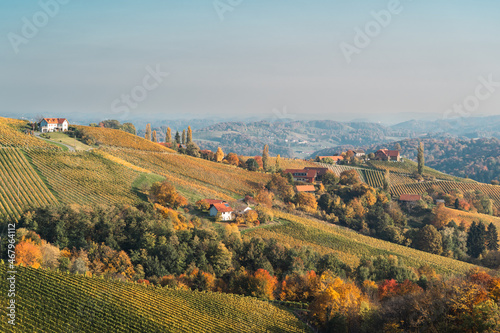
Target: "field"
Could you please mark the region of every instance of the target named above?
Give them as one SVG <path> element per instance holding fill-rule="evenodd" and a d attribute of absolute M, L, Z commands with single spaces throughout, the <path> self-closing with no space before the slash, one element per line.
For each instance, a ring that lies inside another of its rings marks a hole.
<path fill-rule="evenodd" d="M 91 152 L 60 152 L 41 150 L 27 150 L 27 156 L 47 181 L 50 186 L 58 195 L 60 201 L 64 203 L 91 204 L 112 204 L 131 203 L 139 198 L 132 188 L 133 183 L 140 173 L 104 158 L 98 154 Z"/>
<path fill-rule="evenodd" d="M 22 128 L 28 123 L 25 121 L 0 117 L 0 147 L 11 147 L 34 148 L 59 149 L 53 145 L 48 143 L 33 136 L 23 133 Z"/>
<path fill-rule="evenodd" d="M 437 272 L 444 274 L 463 274 L 474 266 L 467 263 L 436 255 L 366 236 L 345 228 L 310 219 L 302 218 L 276 211 L 274 215 L 286 221 L 284 223 L 251 229 L 244 233 L 245 237 L 276 238 L 278 242 L 292 246 L 310 246 L 320 253 L 334 253 L 344 262 L 354 268 L 358 265 L 361 258 L 382 255 L 393 255 L 398 256 L 401 263 L 414 268 L 427 264 L 435 268 Z"/>
<path fill-rule="evenodd" d="M 61 132 L 55 132 L 49 134 L 51 140 L 73 147 L 74 149 L 78 151 L 89 150 L 91 147 L 78 140 L 74 138 L 72 138 L 66 134 Z"/>
<path fill-rule="evenodd" d="M 8 283 L 0 283 L 1 300 L 0 331 L 5 332 L 100 332 L 233 332 L 310 332 L 305 326 L 290 313 L 269 303 L 246 297 L 218 293 L 200 292 L 148 287 L 136 284 L 87 277 L 79 275 L 58 273 L 39 269 L 17 267 L 16 284 L 16 326 L 8 326 L 6 314 Z M 0 264 L 0 274 L 2 281 L 6 281 L 7 269 L 6 264 Z"/>
<path fill-rule="evenodd" d="M 90 145 L 106 146 L 136 149 L 145 151 L 168 152 L 173 152 L 172 150 L 135 135 L 120 130 L 96 127 L 78 126 L 73 126 L 83 135 L 82 140 L 83 141 Z"/>
<path fill-rule="evenodd" d="M 496 186 L 482 183 L 469 183 L 445 181 L 439 181 L 435 182 L 426 182 L 402 185 L 391 186 L 390 191 L 392 195 L 398 197 L 402 194 L 423 194 L 428 189 L 434 186 L 440 189 L 444 192 L 447 193 L 454 189 L 458 189 L 464 193 L 464 197 L 468 198 L 471 192 L 478 190 L 487 195 L 492 200 L 495 207 L 500 208 L 500 186 Z"/>
<path fill-rule="evenodd" d="M 496 227 L 500 236 L 500 218 L 493 216 L 484 214 L 467 212 L 453 209 L 449 208 L 445 208 L 448 218 L 448 222 L 454 220 L 459 226 L 462 222 L 467 228 L 472 224 L 473 221 L 477 222 L 482 221 L 487 225 L 493 223 Z"/>
<path fill-rule="evenodd" d="M 57 203 L 57 199 L 50 191 L 19 149 L 11 148 L 0 148 L 0 217 L 7 217 L 18 218 L 26 208 L 40 207 L 51 204 Z"/>
<path fill-rule="evenodd" d="M 417 171 L 418 167 L 417 163 L 407 159 L 405 159 L 404 162 L 397 162 L 375 161 L 369 161 L 368 164 L 376 169 L 384 171 L 388 169 L 391 173 L 410 174 Z M 427 167 L 424 167 L 424 175 L 427 176 L 434 177 L 437 179 L 442 180 L 462 182 L 475 182 L 470 180 L 449 175 Z"/>
<path fill-rule="evenodd" d="M 103 153 L 113 156 L 119 160 L 124 161 L 123 164 L 128 166 L 133 165 L 140 168 L 163 176 L 170 181 L 184 194 L 189 194 L 191 200 L 196 200 L 206 198 L 215 198 L 229 200 L 244 197 L 245 194 L 253 192 L 266 183 L 271 177 L 267 174 L 247 171 L 237 167 L 220 163 L 216 163 L 205 160 L 184 155 L 180 155 L 165 153 L 149 152 L 121 149 L 105 149 Z"/>

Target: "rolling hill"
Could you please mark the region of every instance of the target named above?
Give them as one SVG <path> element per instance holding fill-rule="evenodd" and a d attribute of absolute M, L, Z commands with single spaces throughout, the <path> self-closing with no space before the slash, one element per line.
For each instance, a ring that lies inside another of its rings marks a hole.
<path fill-rule="evenodd" d="M 0 317 L 0 332 L 89 332 L 128 332 L 132 331 L 151 332 L 309 332 L 306 326 L 291 313 L 269 303 L 252 298 L 226 294 L 149 287 L 142 285 L 87 277 L 79 275 L 58 273 L 40 269 L 17 267 L 16 282 L 16 299 L 17 312 L 16 325 L 13 327 L 7 324 L 6 310 L 2 311 Z M 0 283 L 1 296 L 0 301 L 4 310 L 7 306 L 8 283 Z M 3 262 L 0 266 L 0 274 L 2 281 L 6 281 L 8 267 Z"/>

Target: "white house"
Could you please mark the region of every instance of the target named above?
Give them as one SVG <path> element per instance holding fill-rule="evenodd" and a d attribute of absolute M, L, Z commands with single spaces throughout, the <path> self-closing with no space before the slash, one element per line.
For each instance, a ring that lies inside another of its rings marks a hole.
<path fill-rule="evenodd" d="M 229 221 L 234 219 L 234 210 L 230 207 L 228 203 L 215 203 L 217 204 L 212 204 L 209 210 L 209 215 L 213 217 L 217 216 L 218 213 L 220 213 L 221 220 L 224 221 Z"/>
<path fill-rule="evenodd" d="M 40 130 L 42 133 L 63 131 L 61 132 L 68 131 L 69 123 L 66 118 L 44 118 L 40 123 Z"/>

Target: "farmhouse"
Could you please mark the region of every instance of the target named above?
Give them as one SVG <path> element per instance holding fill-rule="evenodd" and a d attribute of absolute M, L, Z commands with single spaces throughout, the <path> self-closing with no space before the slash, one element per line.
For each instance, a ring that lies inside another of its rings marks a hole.
<path fill-rule="evenodd" d="M 410 206 L 415 205 L 418 201 L 422 200 L 422 197 L 420 195 L 412 194 L 401 194 L 399 198 L 399 202 L 408 206 Z"/>
<path fill-rule="evenodd" d="M 297 192 L 315 193 L 315 189 L 314 185 L 297 185 L 296 188 Z"/>
<path fill-rule="evenodd" d="M 400 153 L 398 150 L 394 150 L 383 149 L 379 150 L 375 153 L 376 159 L 386 161 L 395 161 L 399 162 L 401 157 L 400 158 Z"/>
<path fill-rule="evenodd" d="M 40 130 L 42 133 L 53 132 L 57 132 L 61 131 L 63 132 L 68 130 L 69 123 L 66 118 L 43 118 L 41 122 L 39 124 Z"/>
<path fill-rule="evenodd" d="M 220 212 L 220 217 L 222 221 L 229 221 L 234 219 L 234 212 L 233 208 L 230 207 L 229 204 L 224 202 L 225 203 L 218 203 L 212 204 L 209 210 L 209 215 L 212 217 L 216 217 Z"/>
<path fill-rule="evenodd" d="M 355 157 L 359 158 L 365 156 L 366 154 L 364 150 L 359 149 L 357 150 L 353 150 L 354 154 Z"/>
<path fill-rule="evenodd" d="M 322 176 L 325 175 L 328 170 L 328 168 L 321 168 L 307 167 L 303 169 L 288 169 L 284 170 L 284 173 L 291 173 L 294 180 L 295 181 L 300 181 L 310 183 L 314 183 L 317 181 L 321 181 Z"/>

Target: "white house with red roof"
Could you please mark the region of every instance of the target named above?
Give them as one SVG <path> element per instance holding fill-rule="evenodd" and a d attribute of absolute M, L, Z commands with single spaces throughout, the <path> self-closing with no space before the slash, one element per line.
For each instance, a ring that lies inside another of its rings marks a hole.
<path fill-rule="evenodd" d="M 234 219 L 234 212 L 233 208 L 231 208 L 227 202 L 222 202 L 224 203 L 216 203 L 212 204 L 209 210 L 209 215 L 212 217 L 216 217 L 220 212 L 220 217 L 222 221 L 229 221 Z"/>
<path fill-rule="evenodd" d="M 43 118 L 39 125 L 40 131 L 43 133 L 53 132 L 57 132 L 61 131 L 63 132 L 68 130 L 69 124 L 68 120 L 65 118 Z"/>

